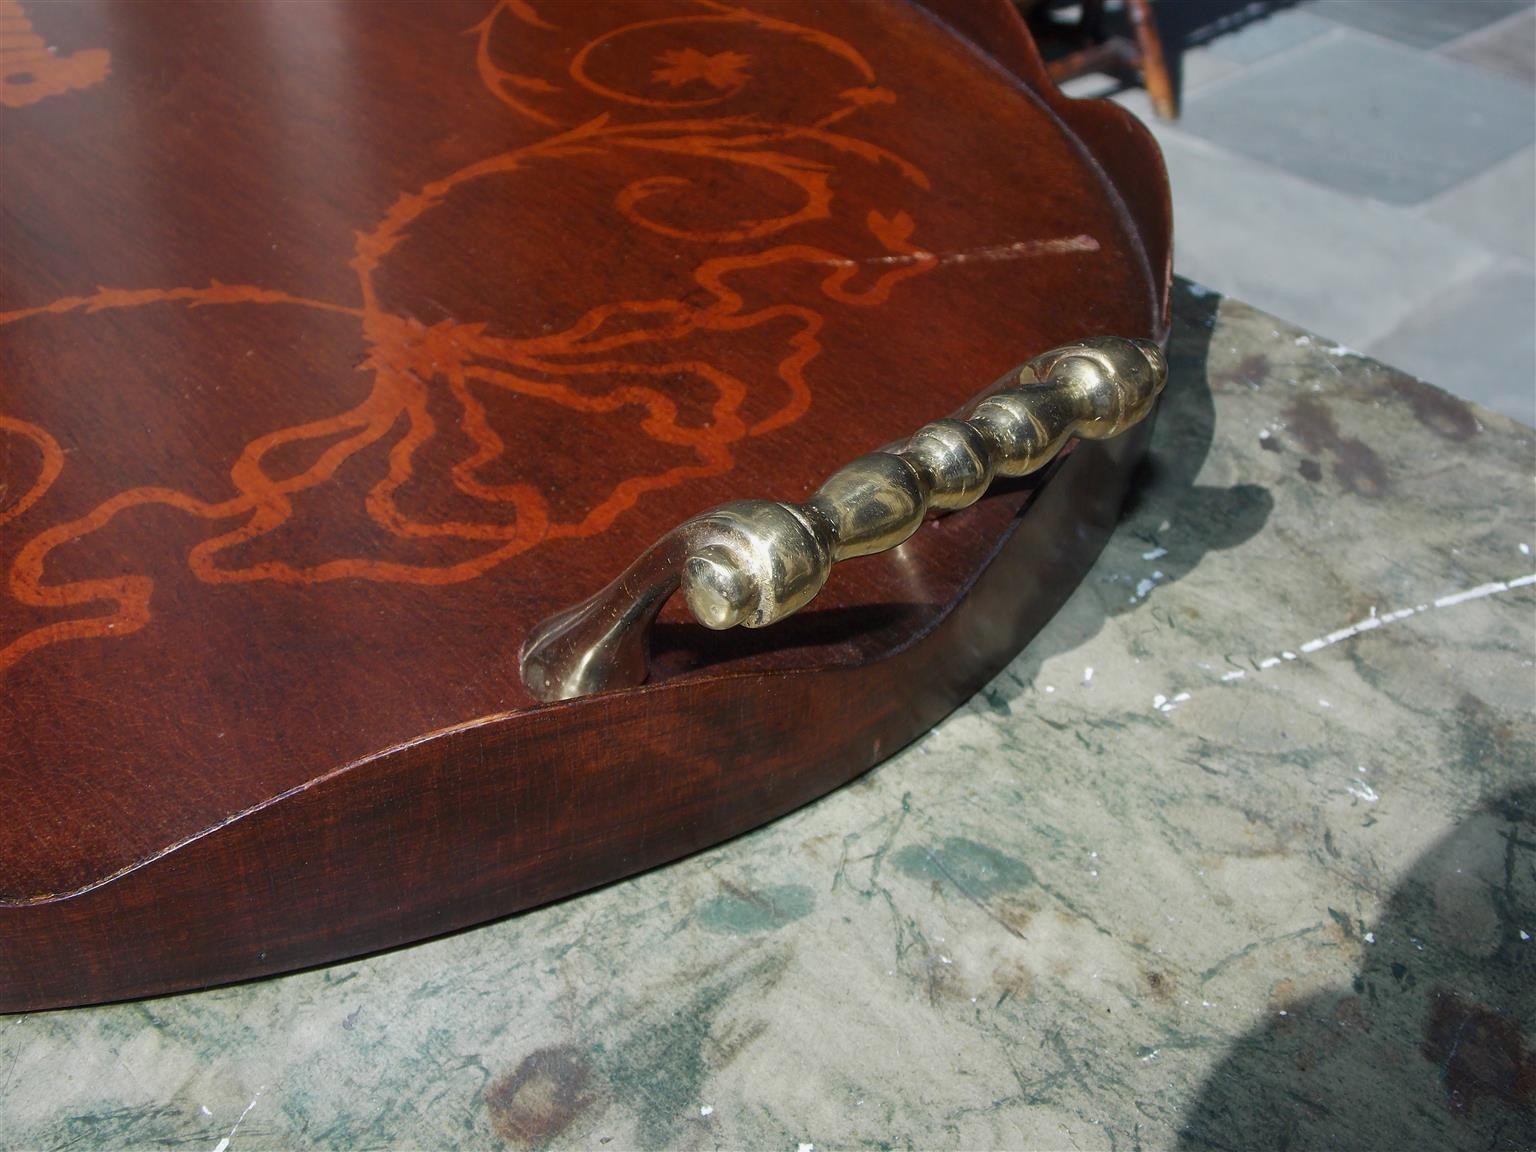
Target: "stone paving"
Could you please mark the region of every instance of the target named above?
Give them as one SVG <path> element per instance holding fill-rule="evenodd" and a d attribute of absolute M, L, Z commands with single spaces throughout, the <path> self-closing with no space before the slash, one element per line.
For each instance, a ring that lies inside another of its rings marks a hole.
<path fill-rule="evenodd" d="M 1154 129 L 1169 161 L 1176 211 L 1176 264 L 1180 272 L 1527 423 L 1536 422 L 1536 7 L 1528 0 L 1316 0 L 1301 4 L 1158 0 L 1158 19 L 1181 76 L 1183 115 L 1174 125 L 1156 120 L 1139 88 L 1114 93 Z M 1067 86 L 1073 95 L 1100 95 L 1115 86 L 1105 77 L 1085 77 Z"/>

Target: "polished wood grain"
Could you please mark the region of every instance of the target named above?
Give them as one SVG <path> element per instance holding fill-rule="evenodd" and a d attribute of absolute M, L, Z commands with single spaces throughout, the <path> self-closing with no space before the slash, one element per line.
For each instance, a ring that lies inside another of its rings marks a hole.
<path fill-rule="evenodd" d="M 0 9 L 0 125 L 6 154 L 0 223 L 0 1008 L 12 1010 L 149 994 L 275 972 L 417 939 L 572 893 L 710 845 L 824 794 L 906 743 L 972 692 L 1051 615 L 1108 532 L 1142 438 L 1079 447 L 1050 472 L 927 527 L 895 553 L 845 565 L 807 615 L 751 637 L 718 636 L 665 616 L 646 689 L 538 707 L 517 681 L 517 647 L 536 621 L 598 588 L 649 541 L 686 516 L 743 492 L 799 500 L 831 467 L 951 408 L 1011 364 L 1069 338 L 1163 334 L 1170 233 L 1165 179 L 1151 139 L 1121 111 L 1055 95 L 1014 13 L 997 4 L 431 4 L 52 5 L 21 2 Z"/>

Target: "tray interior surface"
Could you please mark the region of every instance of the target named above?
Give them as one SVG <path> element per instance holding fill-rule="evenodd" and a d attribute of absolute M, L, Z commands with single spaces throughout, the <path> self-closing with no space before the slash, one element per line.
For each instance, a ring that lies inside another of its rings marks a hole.
<path fill-rule="evenodd" d="M 948 411 L 1014 364 L 1069 338 L 1156 332 L 1163 304 L 1144 246 L 1101 169 L 1047 101 L 924 10 L 903 4 L 562 4 L 22 6 L 34 33 L 77 67 L 45 76 L 50 92 L 8 92 L 0 300 L 0 796 L 0 904 L 31 906 L 90 888 L 320 778 L 444 730 L 535 709 L 516 676 L 517 647 L 534 623 L 596 590 L 669 526 L 717 502 L 742 495 L 801 500 L 838 465 Z M 657 677 L 859 665 L 907 644 L 962 594 L 1019 504 L 933 524 L 900 553 L 842 565 L 812 612 L 774 632 L 716 638 L 670 614 L 658 630 Z"/>

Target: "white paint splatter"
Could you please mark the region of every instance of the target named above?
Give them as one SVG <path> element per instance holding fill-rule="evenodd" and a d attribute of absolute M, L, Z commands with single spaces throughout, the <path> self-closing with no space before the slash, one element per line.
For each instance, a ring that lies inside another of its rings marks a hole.
<path fill-rule="evenodd" d="M 1531 934 L 1524 930 L 1520 930 L 1519 934 L 1522 941 L 1529 941 L 1531 938 Z"/>
<path fill-rule="evenodd" d="M 1433 601 L 1379 615 L 1377 607 L 1372 606 L 1367 617 L 1353 624 L 1308 641 L 1298 646 L 1300 655 L 1310 655 L 1354 637 L 1432 610 L 1441 610 L 1491 596 L 1536 584 L 1536 572 L 1501 581 L 1492 581 L 1467 590 L 1446 594 Z M 1298 653 L 1284 649 L 1279 655 L 1264 657 L 1257 662 L 1256 671 L 1267 671 L 1283 663 L 1298 660 Z M 1154 697 L 1153 707 L 1166 713 L 1173 710 L 1174 704 L 1190 697 L 1187 692 L 1170 702 L 1163 693 Z M 1217 679 L 1222 683 L 1234 683 L 1247 677 L 1247 671 L 1240 669 L 1224 673 Z M 1319 704 L 1324 707 L 1333 707 L 1328 701 L 1320 699 Z M 1201 662 L 1201 667 L 1209 667 L 1209 663 Z"/>
<path fill-rule="evenodd" d="M 1368 944 L 1373 944 L 1377 941 L 1373 932 L 1366 932 L 1363 937 L 1364 942 Z"/>
<path fill-rule="evenodd" d="M 1161 570 L 1155 570 L 1150 576 L 1139 581 L 1130 600 L 1133 603 L 1145 598 L 1165 576 Z"/>
<path fill-rule="evenodd" d="M 245 1108 L 237 1119 L 228 1136 L 222 1138 L 212 1152 L 226 1152 L 239 1128 L 248 1114 L 255 1106 L 266 1086 L 262 1085 L 251 1101 Z"/>
<path fill-rule="evenodd" d="M 1048 694 L 1056 692 L 1054 686 L 1046 685 L 1044 688 L 1044 692 Z"/>
<path fill-rule="evenodd" d="M 946 253 L 934 253 L 927 250 L 859 259 L 830 258 L 819 261 L 823 265 L 846 267 L 865 265 L 891 266 L 925 264 L 948 265 L 975 262 L 993 262 L 1037 256 L 1100 251 L 1100 243 L 1085 233 L 1076 236 L 1018 241 L 1008 244 L 992 245 Z"/>
<path fill-rule="evenodd" d="M 1094 669 L 1091 665 L 1085 668 L 1082 683 L 1086 685 L 1092 682 L 1094 674 Z"/>
<path fill-rule="evenodd" d="M 1434 607 L 1438 609 L 1452 606 L 1472 600 L 1481 598 L 1501 592 L 1506 591 L 1510 585 L 1504 582 L 1495 581 L 1464 591 L 1441 597 L 1434 601 Z"/>
<path fill-rule="evenodd" d="M 205 1104 L 200 1106 L 200 1112 L 205 1116 L 211 1117 L 213 1114 Z"/>
<path fill-rule="evenodd" d="M 1531 546 L 1527 543 L 1521 542 L 1518 547 L 1522 555 L 1530 556 L 1532 552 Z"/>
<path fill-rule="evenodd" d="M 1354 781 L 1350 781 L 1345 788 L 1348 793 L 1368 803 L 1376 803 L 1380 798 L 1379 793 L 1367 783 Z"/>
<path fill-rule="evenodd" d="M 713 1114 L 714 1110 L 712 1106 L 708 1105 L 702 1105 L 699 1110 L 699 1115 L 702 1117 L 707 1117 Z"/>
<path fill-rule="evenodd" d="M 1148 561 L 1152 561 L 1163 557 L 1168 554 L 1168 550 L 1160 546 L 1143 553 L 1141 559 Z"/>

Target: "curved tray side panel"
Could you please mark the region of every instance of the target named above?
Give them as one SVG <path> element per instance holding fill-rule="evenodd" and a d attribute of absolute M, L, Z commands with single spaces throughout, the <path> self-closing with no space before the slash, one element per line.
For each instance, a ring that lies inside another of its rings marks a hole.
<path fill-rule="evenodd" d="M 1173 212 L 1164 159 L 1152 134 L 1134 115 L 1109 100 L 1074 100 L 1061 93 L 1049 76 L 1035 44 L 1017 8 L 1006 0 L 915 0 L 921 6 L 977 47 L 979 52 L 1018 77 L 1028 91 L 1042 99 L 1080 141 L 1105 176 L 1108 187 L 1117 195 L 1146 253 L 1149 273 L 1161 303 L 1153 332 L 1158 340 L 1166 339 L 1171 309 Z"/>
<path fill-rule="evenodd" d="M 928 633 L 887 659 L 863 667 L 691 679 L 555 705 L 458 730 L 346 769 L 77 896 L 32 906 L 0 908 L 0 1011 L 11 1012 L 158 994 L 293 970 L 440 934 L 551 901 L 688 855 L 790 812 L 853 779 L 925 732 L 999 672 L 1067 599 L 1112 532 L 1129 478 L 1150 434 L 1145 423 L 1115 441 L 1079 444 L 1039 486 L 991 497 L 977 507 L 999 539 L 996 551 L 963 598 Z M 625 749 L 625 770 L 612 770 L 616 747 Z"/>

